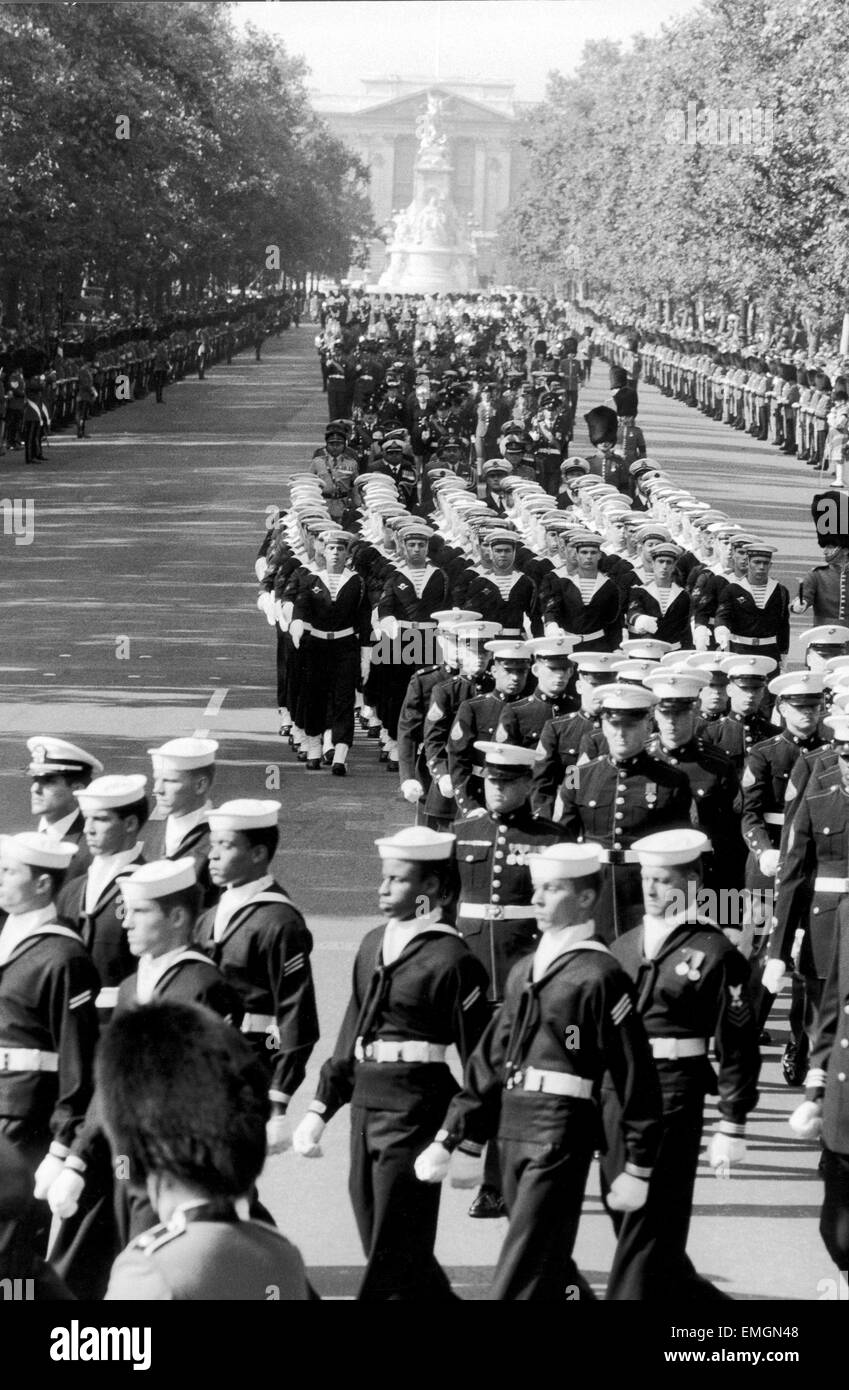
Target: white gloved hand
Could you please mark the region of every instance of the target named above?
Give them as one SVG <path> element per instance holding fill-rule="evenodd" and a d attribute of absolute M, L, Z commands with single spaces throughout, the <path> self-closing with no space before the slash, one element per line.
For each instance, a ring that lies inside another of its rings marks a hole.
<path fill-rule="evenodd" d="M 304 624 L 302 620 L 293 619 L 289 626 L 289 633 L 292 639 L 295 649 L 299 649 L 304 633 Z"/>
<path fill-rule="evenodd" d="M 397 638 L 399 631 L 398 619 L 393 616 L 388 616 L 379 620 L 379 629 L 388 637 L 391 642 Z"/>
<path fill-rule="evenodd" d="M 447 1176 L 451 1162 L 451 1153 L 440 1143 L 433 1142 L 415 1159 L 414 1168 L 416 1176 L 420 1181 L 428 1183 L 442 1183 Z"/>
<path fill-rule="evenodd" d="M 255 564 L 255 571 L 256 577 L 259 582 L 262 582 L 267 568 L 267 561 L 265 555 L 256 559 Z"/>
<path fill-rule="evenodd" d="M 438 779 L 438 788 L 441 795 L 449 800 L 454 797 L 454 790 L 452 780 L 449 774 L 443 774 Z"/>
<path fill-rule="evenodd" d="M 311 1111 L 304 1116 L 295 1129 L 292 1142 L 293 1150 L 302 1157 L 311 1158 L 321 1157 L 323 1153 L 320 1142 L 326 1123 L 319 1114 Z"/>
<path fill-rule="evenodd" d="M 466 1152 L 458 1148 L 451 1156 L 449 1179 L 450 1187 L 458 1189 L 474 1189 L 479 1187 L 483 1181 L 484 1166 L 483 1153 L 474 1153 Z"/>
<path fill-rule="evenodd" d="M 77 1171 L 66 1166 L 52 1184 L 47 1195 L 48 1204 L 53 1215 L 61 1219 L 68 1219 L 76 1213 L 85 1185 L 84 1176 Z"/>
<path fill-rule="evenodd" d="M 544 626 L 544 635 L 547 637 L 562 637 L 566 635 L 565 631 L 559 624 L 552 622 L 547 622 Z"/>
<path fill-rule="evenodd" d="M 34 1177 L 34 1197 L 39 1200 L 47 1200 L 49 1190 L 64 1169 L 64 1157 L 58 1157 L 49 1152 L 37 1167 Z"/>
<path fill-rule="evenodd" d="M 401 792 L 405 799 L 412 804 L 416 804 L 424 796 L 424 789 L 421 783 L 415 779 L 406 779 L 401 785 Z"/>
<path fill-rule="evenodd" d="M 292 1147 L 292 1129 L 291 1122 L 287 1115 L 271 1115 L 266 1126 L 267 1152 L 269 1156 L 284 1152 Z"/>
<path fill-rule="evenodd" d="M 640 634 L 651 634 L 656 633 L 658 625 L 658 620 L 650 615 L 639 615 L 631 624 L 633 632 Z"/>
<path fill-rule="evenodd" d="M 774 877 L 777 871 L 780 859 L 780 850 L 771 848 L 762 852 L 759 857 L 758 862 L 761 873 L 766 877 Z"/>
<path fill-rule="evenodd" d="M 718 1131 L 712 1135 L 708 1148 L 707 1158 L 710 1166 L 718 1177 L 728 1176 L 731 1168 L 740 1164 L 745 1156 L 746 1146 L 744 1139 Z"/>
<path fill-rule="evenodd" d="M 808 610 L 809 605 L 804 599 L 797 597 L 790 602 L 790 611 L 796 614 L 801 614 Z"/>
<path fill-rule="evenodd" d="M 724 626 L 719 626 L 714 629 L 714 635 L 719 647 L 725 650 L 729 647 L 731 635 L 730 629 Z"/>
<path fill-rule="evenodd" d="M 476 807 L 465 813 L 467 819 L 478 818 L 487 814 L 486 808 L 482 807 Z"/>
<path fill-rule="evenodd" d="M 822 1130 L 822 1102 L 806 1100 L 797 1107 L 789 1118 L 788 1123 L 794 1135 L 801 1139 L 815 1139 L 820 1137 Z"/>
<path fill-rule="evenodd" d="M 709 650 L 710 638 L 711 634 L 708 625 L 693 625 L 693 637 L 695 650 L 699 652 L 705 652 Z"/>
<path fill-rule="evenodd" d="M 762 977 L 763 988 L 771 995 L 777 995 L 781 988 L 786 971 L 785 963 L 779 959 L 769 959 L 765 965 Z"/>
<path fill-rule="evenodd" d="M 649 1190 L 649 1182 L 623 1171 L 613 1182 L 607 1195 L 607 1205 L 612 1211 L 625 1212 L 637 1211 L 645 1205 Z"/>

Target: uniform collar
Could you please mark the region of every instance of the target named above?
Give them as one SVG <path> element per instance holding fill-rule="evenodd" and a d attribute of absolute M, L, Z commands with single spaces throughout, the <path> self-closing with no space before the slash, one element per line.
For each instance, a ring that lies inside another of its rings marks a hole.
<path fill-rule="evenodd" d="M 52 842 L 59 842 L 63 840 L 80 814 L 78 808 L 69 814 L 51 823 L 43 815 L 39 820 L 37 830 Z"/>
<path fill-rule="evenodd" d="M 189 833 L 199 825 L 206 823 L 209 811 L 213 810 L 213 804 L 211 800 L 207 800 L 202 807 L 178 817 L 173 815 L 169 815 L 166 822 L 165 835 L 165 847 L 166 853 L 172 853 Z"/>
<path fill-rule="evenodd" d="M 51 903 L 43 908 L 20 914 L 9 916 L 0 931 L 0 964 L 4 964 L 24 940 L 44 926 L 57 921 L 55 905 Z"/>

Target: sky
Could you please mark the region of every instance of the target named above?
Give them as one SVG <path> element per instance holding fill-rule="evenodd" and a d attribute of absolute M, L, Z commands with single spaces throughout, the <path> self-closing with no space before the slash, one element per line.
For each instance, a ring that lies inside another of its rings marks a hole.
<path fill-rule="evenodd" d="M 535 101 L 543 98 L 547 73 L 554 68 L 566 74 L 574 69 L 586 40 L 606 38 L 627 42 L 634 33 L 655 34 L 664 23 L 695 9 L 699 0 L 440 0 L 267 0 L 266 4 L 246 0 L 233 6 L 235 19 L 280 35 L 291 54 L 303 55 L 311 71 L 307 84 L 325 94 L 358 94 L 363 76 L 438 77 L 513 81 L 517 101 Z"/>

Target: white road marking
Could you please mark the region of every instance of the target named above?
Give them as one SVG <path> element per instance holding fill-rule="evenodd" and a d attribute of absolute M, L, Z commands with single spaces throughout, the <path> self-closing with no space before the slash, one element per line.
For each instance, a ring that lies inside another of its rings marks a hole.
<path fill-rule="evenodd" d="M 206 718 L 213 718 L 217 716 L 221 709 L 228 693 L 228 688 L 223 687 L 214 691 L 202 715 Z M 201 739 L 209 737 L 209 732 L 208 728 L 199 728 L 194 730 L 192 737 Z"/>

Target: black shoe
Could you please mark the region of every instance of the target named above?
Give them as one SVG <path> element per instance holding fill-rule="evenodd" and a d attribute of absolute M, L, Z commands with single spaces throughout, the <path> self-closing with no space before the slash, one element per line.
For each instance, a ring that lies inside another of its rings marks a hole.
<path fill-rule="evenodd" d="M 399 761 L 396 759 L 392 759 L 387 756 L 386 771 L 397 774 L 399 771 Z"/>
<path fill-rule="evenodd" d="M 291 724 L 281 724 L 279 730 L 279 735 L 285 738 L 289 738 L 291 743 Z"/>
<path fill-rule="evenodd" d="M 384 763 L 388 761 L 388 753 L 385 749 L 381 748 L 379 752 L 379 762 Z"/>
<path fill-rule="evenodd" d="M 502 1195 L 493 1188 L 486 1186 L 481 1186 L 468 1211 L 468 1216 L 477 1219 L 494 1219 L 506 1216 L 507 1212 Z"/>
<path fill-rule="evenodd" d="M 379 738 L 380 730 L 379 726 L 372 726 L 367 728 L 367 737 L 370 739 L 375 739 Z"/>
<path fill-rule="evenodd" d="M 760 1045 L 767 1046 L 772 1044 L 772 1034 L 767 1030 L 765 1029 L 760 1032 L 759 1041 Z"/>
<path fill-rule="evenodd" d="M 323 753 L 323 760 L 326 766 L 332 764 L 334 753 L 334 749 L 330 748 Z"/>
<path fill-rule="evenodd" d="M 306 770 L 313 771 L 320 770 L 322 766 L 321 759 L 313 759 L 307 758 L 304 754 Z"/>
<path fill-rule="evenodd" d="M 791 1042 L 785 1046 L 781 1063 L 781 1069 L 786 1084 L 792 1087 L 798 1087 L 803 1085 L 807 1069 L 807 1048 L 798 1046 Z"/>
<path fill-rule="evenodd" d="M 347 775 L 347 769 L 345 764 L 340 762 L 334 762 L 331 766 L 332 775 L 339 777 L 343 777 Z"/>
<path fill-rule="evenodd" d="M 305 750 L 299 750 L 297 753 L 297 760 L 303 762 L 307 762 L 307 754 Z"/>

